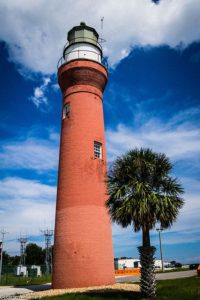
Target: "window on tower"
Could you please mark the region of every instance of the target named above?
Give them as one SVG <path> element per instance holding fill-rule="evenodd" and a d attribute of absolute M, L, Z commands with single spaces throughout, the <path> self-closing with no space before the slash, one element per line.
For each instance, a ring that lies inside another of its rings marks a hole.
<path fill-rule="evenodd" d="M 66 103 L 63 110 L 63 119 L 69 116 L 70 112 L 70 103 Z"/>
<path fill-rule="evenodd" d="M 94 158 L 97 158 L 102 159 L 102 144 L 98 142 L 95 141 L 94 144 Z"/>

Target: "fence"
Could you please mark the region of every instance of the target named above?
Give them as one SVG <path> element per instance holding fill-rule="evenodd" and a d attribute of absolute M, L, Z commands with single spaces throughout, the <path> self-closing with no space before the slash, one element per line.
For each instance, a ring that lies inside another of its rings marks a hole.
<path fill-rule="evenodd" d="M 46 265 L 36 266 L 30 266 L 26 265 L 28 266 L 3 266 L 2 268 L 2 272 L 0 280 L 0 285 L 18 285 L 37 284 L 51 282 L 51 269 L 49 273 L 46 268 Z"/>
<path fill-rule="evenodd" d="M 136 276 L 140 275 L 141 271 L 140 272 L 140 268 L 132 268 L 128 269 L 129 268 L 125 269 L 115 270 L 115 276 Z"/>

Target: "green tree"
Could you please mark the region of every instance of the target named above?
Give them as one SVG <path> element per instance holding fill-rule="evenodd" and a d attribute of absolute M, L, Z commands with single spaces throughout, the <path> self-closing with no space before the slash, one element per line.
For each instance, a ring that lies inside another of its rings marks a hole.
<path fill-rule="evenodd" d="M 141 280 L 140 282 L 142 295 L 145 297 L 155 298 L 156 294 L 156 287 L 154 269 L 154 261 L 155 247 L 152 247 L 150 241 L 150 230 L 154 228 L 158 221 L 162 228 L 168 228 L 175 222 L 180 208 L 183 206 L 184 202 L 180 196 L 183 192 L 183 188 L 176 178 L 169 176 L 172 169 L 172 164 L 165 154 L 156 153 L 149 149 L 136 149 L 130 151 L 122 157 L 116 159 L 112 167 L 107 180 L 109 197 L 106 204 L 109 210 L 112 220 L 124 227 L 132 225 L 135 232 L 142 230 L 143 241 L 142 246 L 138 248 L 140 254 L 141 264 Z"/>
<path fill-rule="evenodd" d="M 20 261 L 20 256 L 16 255 L 15 256 L 11 256 L 11 265 L 14 266 L 19 265 Z"/>
<path fill-rule="evenodd" d="M 26 256 L 26 265 L 40 265 L 44 264 L 45 258 L 45 254 L 42 248 L 43 247 L 41 247 L 34 243 L 30 243 L 28 244 L 27 244 L 25 252 Z"/>
<path fill-rule="evenodd" d="M 3 266 L 7 265 L 11 265 L 11 256 L 5 251 L 3 251 L 3 259 L 2 263 L 3 261 Z"/>
<path fill-rule="evenodd" d="M 11 256 L 5 251 L 3 251 L 3 266 L 14 266 L 19 264 L 20 258 L 19 256 Z"/>

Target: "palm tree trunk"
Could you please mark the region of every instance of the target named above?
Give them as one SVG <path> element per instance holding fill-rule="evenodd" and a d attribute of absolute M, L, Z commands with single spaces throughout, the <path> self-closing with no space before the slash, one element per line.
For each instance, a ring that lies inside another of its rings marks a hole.
<path fill-rule="evenodd" d="M 156 285 L 154 269 L 154 261 L 155 257 L 154 256 L 156 249 L 156 248 L 150 245 L 150 241 L 149 228 L 143 226 L 143 245 L 142 247 L 138 247 L 138 250 L 140 255 L 141 269 L 141 273 L 140 284 L 142 296 L 146 298 L 155 299 L 156 297 Z"/>
<path fill-rule="evenodd" d="M 152 246 L 150 244 L 150 236 L 149 229 L 147 225 L 143 225 L 142 229 L 143 239 L 143 247 L 148 247 Z"/>

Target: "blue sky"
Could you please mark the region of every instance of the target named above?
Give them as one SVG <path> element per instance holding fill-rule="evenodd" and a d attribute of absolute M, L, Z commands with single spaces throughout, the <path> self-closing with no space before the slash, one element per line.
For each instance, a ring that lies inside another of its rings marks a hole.
<path fill-rule="evenodd" d="M 19 246 L 16 240 L 20 235 L 27 235 L 30 241 L 37 241 L 40 245 L 44 244 L 39 230 L 54 226 L 59 138 L 61 118 L 61 94 L 57 83 L 56 66 L 66 40 L 67 31 L 84 20 L 89 25 L 95 27 L 106 40 L 103 45 L 105 54 L 109 61 L 109 80 L 104 96 L 104 108 L 108 163 L 110 163 L 119 155 L 134 147 L 149 147 L 156 151 L 165 152 L 174 163 L 173 175 L 179 178 L 185 189 L 185 204 L 174 226 L 162 233 L 164 260 L 175 260 L 183 262 L 200 262 L 200 227 L 199 222 L 200 166 L 199 162 L 200 146 L 200 83 L 200 31 L 199 0 L 160 0 L 156 4 L 149 0 L 131 1 L 119 0 L 95 1 L 87 0 L 83 2 L 67 0 L 64 4 L 61 0 L 48 2 L 44 1 L 19 1 L 0 1 L 0 95 L 1 107 L 0 140 L 0 228 L 5 228 L 10 233 L 6 235 L 5 249 L 11 254 L 19 253 Z M 141 233 L 135 234 L 131 228 L 123 229 L 113 224 L 113 237 L 115 256 L 138 257 L 137 248 L 141 243 Z M 152 244 L 158 247 L 158 233 L 152 230 L 151 236 Z M 104 16 L 103 33 L 100 28 L 100 19 Z"/>

